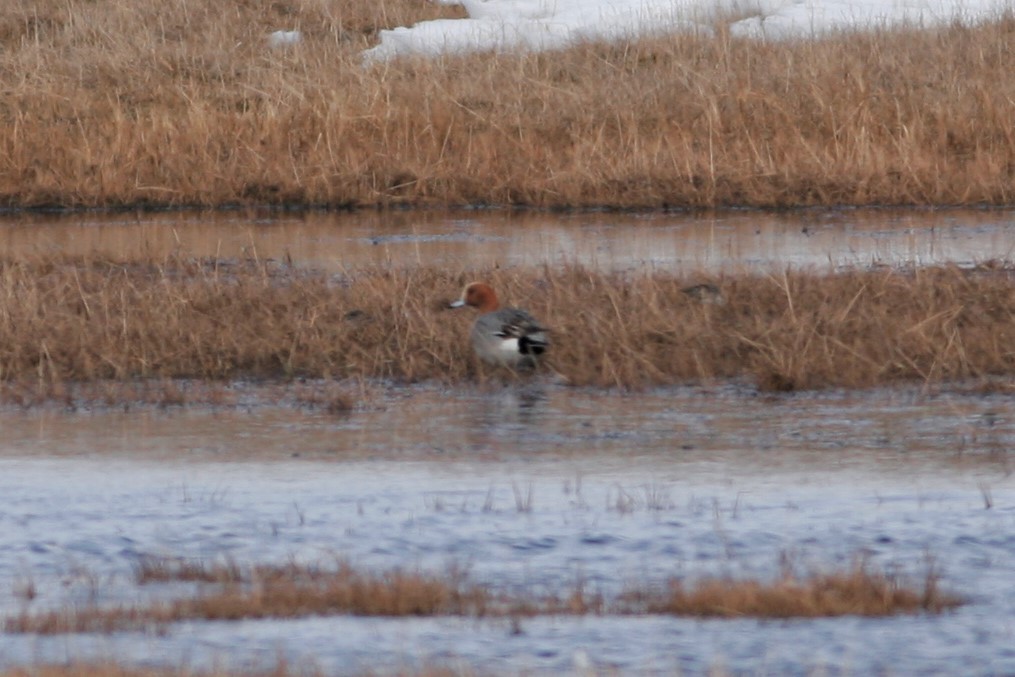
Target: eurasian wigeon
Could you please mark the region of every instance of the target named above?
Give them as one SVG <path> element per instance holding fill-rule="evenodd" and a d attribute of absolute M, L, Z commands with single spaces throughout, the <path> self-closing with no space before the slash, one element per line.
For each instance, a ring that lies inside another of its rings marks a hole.
<path fill-rule="evenodd" d="M 526 311 L 510 307 L 501 307 L 495 291 L 487 283 L 475 282 L 466 286 L 460 299 L 450 304 L 452 308 L 467 306 L 475 307 L 480 313 L 473 326 L 471 333 L 471 343 L 478 357 L 486 363 L 518 369 L 530 369 L 535 367 L 537 360 L 549 346 L 546 329 Z"/>

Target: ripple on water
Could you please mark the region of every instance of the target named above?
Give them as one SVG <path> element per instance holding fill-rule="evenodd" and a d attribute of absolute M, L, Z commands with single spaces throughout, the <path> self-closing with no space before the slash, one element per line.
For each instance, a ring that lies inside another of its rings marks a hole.
<path fill-rule="evenodd" d="M 134 585 L 134 569 L 142 557 L 154 555 L 243 564 L 346 561 L 368 570 L 404 569 L 443 572 L 460 565 L 474 580 L 509 589 L 566 592 L 581 580 L 607 596 L 631 586 L 707 576 L 775 577 L 787 557 L 805 571 L 843 566 L 857 556 L 920 582 L 930 566 L 941 573 L 941 585 L 970 597 L 973 603 L 943 616 L 777 622 L 602 617 L 505 620 L 328 618 L 175 624 L 163 635 L 36 637 L 0 635 L 0 664 L 115 656 L 141 664 L 155 656 L 188 656 L 193 665 L 273 666 L 281 654 L 296 666 L 309 661 L 327 670 L 420 666 L 439 660 L 498 672 L 554 674 L 587 665 L 599 670 L 701 673 L 718 666 L 733 672 L 807 674 L 817 671 L 1015 674 L 1015 588 L 1015 478 L 997 457 L 956 452 L 952 442 L 981 411 L 1001 412 L 991 428 L 1001 440 L 1015 440 L 1015 403 L 995 398 L 922 398 L 890 391 L 760 401 L 725 390 L 678 389 L 623 397 L 551 387 L 540 415 L 526 427 L 498 427 L 502 447 L 526 453 L 405 457 L 402 446 L 385 457 L 398 417 L 435 422 L 414 432 L 421 449 L 489 431 L 489 422 L 460 415 L 487 394 L 414 390 L 383 412 L 358 414 L 337 424 L 327 416 L 303 418 L 296 430 L 288 412 L 205 412 L 66 415 L 0 413 L 5 435 L 0 444 L 0 589 L 30 579 L 39 593 L 33 601 L 0 594 L 0 609 L 54 608 L 95 598 L 110 603 L 165 596 L 167 588 Z M 567 441 L 576 410 L 601 410 L 599 446 Z M 223 451 L 213 460 L 180 452 L 177 433 L 181 427 Z M 675 453 L 665 433 L 667 423 L 694 448 Z M 683 423 L 705 411 L 713 423 L 697 432 Z M 334 453 L 339 435 L 357 440 L 343 456 Z M 111 435 L 119 441 L 117 454 L 102 454 Z M 285 449 L 277 443 L 280 421 L 287 422 Z M 888 431 L 894 443 L 873 443 Z M 759 437 L 774 443 L 759 450 Z"/>

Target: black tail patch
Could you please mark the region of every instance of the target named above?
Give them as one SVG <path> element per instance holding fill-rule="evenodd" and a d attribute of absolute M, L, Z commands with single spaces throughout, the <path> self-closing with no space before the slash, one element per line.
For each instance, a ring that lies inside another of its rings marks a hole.
<path fill-rule="evenodd" d="M 536 339 L 527 336 L 519 337 L 519 352 L 524 355 L 533 355 L 538 356 L 543 354 L 546 350 L 547 344 L 543 339 Z"/>

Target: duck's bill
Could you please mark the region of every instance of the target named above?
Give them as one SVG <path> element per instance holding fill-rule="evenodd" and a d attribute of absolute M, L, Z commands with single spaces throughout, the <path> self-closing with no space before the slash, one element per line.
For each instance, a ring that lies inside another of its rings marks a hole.
<path fill-rule="evenodd" d="M 454 301 L 449 304 L 449 308 L 458 308 L 462 307 L 466 305 L 464 300 L 459 299 L 459 300 Z"/>

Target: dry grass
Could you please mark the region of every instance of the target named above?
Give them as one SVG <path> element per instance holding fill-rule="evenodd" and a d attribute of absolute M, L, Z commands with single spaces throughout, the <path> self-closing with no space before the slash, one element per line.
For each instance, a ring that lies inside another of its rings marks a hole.
<path fill-rule="evenodd" d="M 845 571 L 801 577 L 788 573 L 772 584 L 754 580 L 704 579 L 688 589 L 679 581 L 670 581 L 668 592 L 660 593 L 649 588 L 630 590 L 613 602 L 587 590 L 580 580 L 569 594 L 536 596 L 499 592 L 467 581 L 462 571 L 454 570 L 444 576 L 394 571 L 377 575 L 361 572 L 344 563 L 332 570 L 294 565 L 278 567 L 261 566 L 245 572 L 232 565 L 176 565 L 160 567 L 160 579 L 219 583 L 215 590 L 189 598 L 143 607 L 84 608 L 36 613 L 28 611 L 7 618 L 3 627 L 5 632 L 46 634 L 110 632 L 145 629 L 186 620 L 236 620 L 256 618 L 295 618 L 315 615 L 410 616 L 525 617 L 541 615 L 668 614 L 683 616 L 781 618 L 855 615 L 870 616 L 943 612 L 965 603 L 960 597 L 940 591 L 935 572 L 928 573 L 921 590 L 908 587 L 904 582 L 859 564 Z"/>
<path fill-rule="evenodd" d="M 485 616 L 491 600 L 488 592 L 479 586 L 469 585 L 459 573 L 440 576 L 394 571 L 373 575 L 357 571 L 345 563 L 332 570 L 298 566 L 258 567 L 243 573 L 231 564 L 221 567 L 199 565 L 164 568 L 164 579 L 223 583 L 217 590 L 190 598 L 144 607 L 84 608 L 34 614 L 27 611 L 7 619 L 3 628 L 8 632 L 51 634 L 75 632 L 94 632 L 105 633 L 154 627 L 189 619 L 226 621 L 256 618 L 295 618 L 316 615 L 351 614 L 365 616 Z"/>
<path fill-rule="evenodd" d="M 672 582 L 667 595 L 647 605 L 649 612 L 687 616 L 733 618 L 742 617 L 786 618 L 808 618 L 852 615 L 863 616 L 883 616 L 926 612 L 940 613 L 963 604 L 959 597 L 940 592 L 936 576 L 928 574 L 921 589 L 907 587 L 894 578 L 882 573 L 874 573 L 861 565 L 847 571 L 803 577 L 790 574 L 772 583 L 753 581 L 738 582 L 725 579 L 711 579 L 700 581 L 690 590 L 679 582 Z"/>
<path fill-rule="evenodd" d="M 472 311 L 447 311 L 445 305 L 468 279 L 489 279 L 506 300 L 528 308 L 551 328 L 550 366 L 571 384 L 633 388 L 724 379 L 750 379 L 766 391 L 867 386 L 914 380 L 930 384 L 983 381 L 1015 375 L 1015 288 L 1011 268 L 987 267 L 971 271 L 949 268 L 735 276 L 713 281 L 721 288 L 724 304 L 703 304 L 682 291 L 689 281 L 664 273 L 620 275 L 575 268 L 530 272 L 487 270 L 464 274 L 431 267 L 399 272 L 376 267 L 333 277 L 262 262 L 234 263 L 173 259 L 126 263 L 49 258 L 32 261 L 0 261 L 0 380 L 4 400 L 28 406 L 47 399 L 69 399 L 86 383 L 112 402 L 124 389 L 163 406 L 187 402 L 196 386 L 176 386 L 174 379 L 257 379 L 284 382 L 301 377 L 328 379 L 377 378 L 410 382 L 428 379 L 456 383 L 503 377 L 476 362 L 467 340 Z M 341 413 L 355 404 L 349 389 L 307 386 L 295 399 Z"/>
<path fill-rule="evenodd" d="M 510 56 L 490 54 L 362 68 L 359 51 L 376 41 L 376 30 L 460 12 L 433 3 L 397 0 L 238 2 L 225 7 L 211 0 L 7 0 L 0 9 L 0 205 L 219 205 L 239 203 L 354 205 L 493 203 L 565 207 L 597 205 L 632 207 L 747 205 L 1012 203 L 1015 168 L 1014 20 L 1010 14 L 986 25 L 834 36 L 820 41 L 775 43 L 688 35 L 613 45 L 583 45 L 561 53 Z M 306 37 L 295 49 L 269 50 L 265 36 L 279 28 L 300 28 Z"/>

